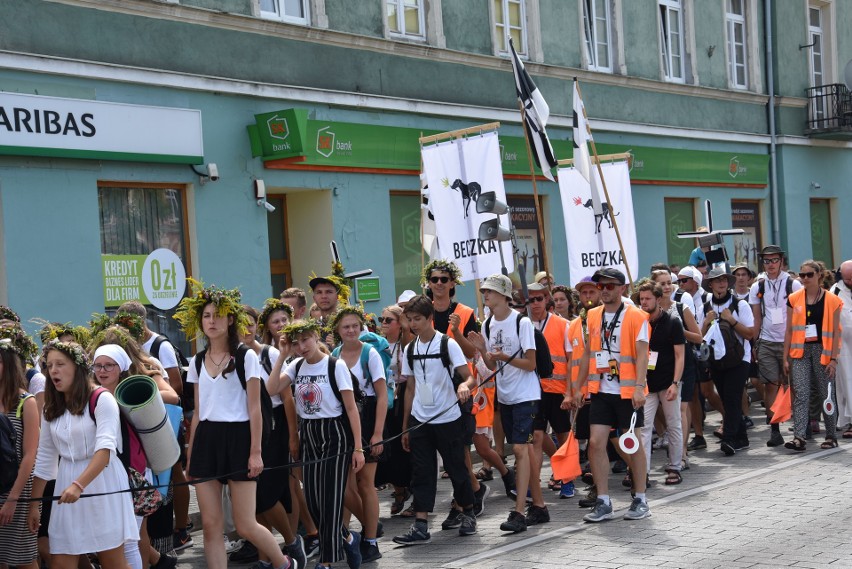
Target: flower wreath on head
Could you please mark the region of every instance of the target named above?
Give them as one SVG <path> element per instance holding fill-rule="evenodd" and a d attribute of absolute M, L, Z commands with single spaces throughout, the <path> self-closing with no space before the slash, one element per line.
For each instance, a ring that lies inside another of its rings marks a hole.
<path fill-rule="evenodd" d="M 6 326 L 0 327 L 0 349 L 8 349 L 15 352 L 27 362 L 32 363 L 38 352 L 38 347 L 32 339 L 21 327 L 17 326 Z"/>
<path fill-rule="evenodd" d="M 42 353 L 45 360 L 50 350 L 58 350 L 70 358 L 74 362 L 76 366 L 89 368 L 91 364 L 88 355 L 85 351 L 82 346 L 72 342 L 68 343 L 57 340 L 52 340 L 44 345 Z"/>
<path fill-rule="evenodd" d="M 451 279 L 455 284 L 462 285 L 460 268 L 453 262 L 445 259 L 435 259 L 428 263 L 422 270 L 420 282 L 421 286 L 425 288 L 432 271 L 438 270 L 449 273 Z"/>
<path fill-rule="evenodd" d="M 332 317 L 327 327 L 327 331 L 332 334 L 337 342 L 340 342 L 342 339 L 337 330 L 337 328 L 344 316 L 353 315 L 357 316 L 362 326 L 366 324 L 366 317 L 362 306 L 356 305 L 348 305 L 339 309 Z"/>
<path fill-rule="evenodd" d="M 313 333 L 322 334 L 322 328 L 319 322 L 315 319 L 309 318 L 310 319 L 297 320 L 290 323 L 282 330 L 282 335 L 288 338 L 289 341 L 293 342 L 301 335 L 305 333 Z"/>
<path fill-rule="evenodd" d="M 118 342 L 109 342 L 111 343 L 115 343 L 126 350 L 128 345 L 133 338 L 131 333 L 121 325 L 114 325 L 100 331 L 96 334 L 92 336 L 91 340 L 88 345 L 88 351 L 93 355 L 97 348 L 104 344 L 107 334 L 111 331 L 116 337 Z"/>
<path fill-rule="evenodd" d="M 91 336 L 90 331 L 86 326 L 75 326 L 69 322 L 65 323 L 50 322 L 40 318 L 35 318 L 29 321 L 41 325 L 39 334 L 42 344 L 45 344 L 64 335 L 72 335 L 75 342 L 83 346 L 88 345 Z"/>
<path fill-rule="evenodd" d="M 291 321 L 294 316 L 294 310 L 290 305 L 278 298 L 269 298 L 265 301 L 257 322 L 259 331 L 262 333 L 270 316 L 276 311 L 281 310 L 286 313 Z"/>
<path fill-rule="evenodd" d="M 192 278 L 188 278 L 191 290 L 190 295 L 182 299 L 173 318 L 178 321 L 188 340 L 193 341 L 203 334 L 201 327 L 201 315 L 205 306 L 212 303 L 216 308 L 216 316 L 220 317 L 230 315 L 234 317 L 237 333 L 241 336 L 246 335 L 250 320 L 243 308 L 241 302 L 241 294 L 238 289 L 221 289 L 213 285 L 205 287 L 203 283 Z"/>
<path fill-rule="evenodd" d="M 0 305 L 0 320 L 10 320 L 15 322 L 20 323 L 20 318 L 17 313 L 7 306 L 3 305 Z"/>
<path fill-rule="evenodd" d="M 142 319 L 139 315 L 127 312 L 118 312 L 112 317 L 106 314 L 97 313 L 93 313 L 90 322 L 90 338 L 96 336 L 111 326 L 116 325 L 120 326 L 129 332 L 132 337 L 137 340 L 141 340 L 144 335 L 145 326 Z"/>

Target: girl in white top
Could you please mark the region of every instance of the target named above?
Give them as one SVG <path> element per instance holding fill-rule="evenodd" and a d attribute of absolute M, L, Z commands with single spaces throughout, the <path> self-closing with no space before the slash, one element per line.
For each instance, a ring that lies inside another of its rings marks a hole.
<path fill-rule="evenodd" d="M 198 384 L 195 394 L 195 412 L 192 420 L 187 457 L 187 472 L 190 479 L 203 479 L 194 485 L 203 523 L 206 562 L 209 569 L 227 569 L 227 560 L 223 539 L 222 484 L 228 484 L 232 502 L 232 513 L 235 527 L 240 536 L 250 541 L 268 558 L 276 569 L 295 567 L 290 558 L 282 553 L 270 531 L 255 520 L 256 480 L 264 468 L 261 452 L 262 422 L 260 403 L 260 368 L 256 353 L 240 345 L 240 334 L 245 334 L 248 319 L 240 303 L 240 293 L 236 290 L 222 290 L 215 287 L 204 288 L 199 282 L 190 279 L 193 294 L 183 299 L 175 316 L 190 341 L 203 334 L 207 341 L 207 349 L 189 362 L 187 381 Z M 236 366 L 242 364 L 246 387 L 241 384 Z"/>
<path fill-rule="evenodd" d="M 49 528 L 49 541 L 52 569 L 76 569 L 79 554 L 97 552 L 101 566 L 107 569 L 125 569 L 124 542 L 139 540 L 127 474 L 117 454 L 121 443 L 118 405 L 110 393 L 102 393 L 94 409 L 95 422 L 89 415 L 89 401 L 95 386 L 91 379 L 88 356 L 79 345 L 53 340 L 44 347 L 46 378 L 45 404 L 34 476 L 32 496 L 37 499 L 42 497 L 46 481 L 56 478 L 56 490 L 61 493 L 57 504 L 53 506 Z M 29 523 L 31 531 L 38 531 L 40 517 L 39 502 L 31 502 Z M 107 495 L 90 497 L 84 495 L 100 493 Z M 100 519 L 105 523 L 92 523 Z"/>
<path fill-rule="evenodd" d="M 320 350 L 320 324 L 314 320 L 297 320 L 284 329 L 288 349 L 292 348 L 299 357 L 289 364 L 284 374 L 282 390 L 289 389 L 291 382 L 295 384 L 297 412 L 302 420 L 300 426 L 301 449 L 307 505 L 312 517 L 318 525 L 320 540 L 319 566 L 327 567 L 346 556 L 351 566 L 357 566 L 360 556 L 359 548 L 360 536 L 355 532 L 350 532 L 342 525 L 343 497 L 350 468 L 356 474 L 364 465 L 364 448 L 355 448 L 353 441 L 362 441 L 359 415 L 353 393 L 350 373 L 343 361 L 337 360 L 333 369 L 333 377 L 329 377 L 329 357 Z M 331 382 L 335 382 L 339 396 L 335 392 Z M 282 351 L 285 344 L 282 338 Z"/>

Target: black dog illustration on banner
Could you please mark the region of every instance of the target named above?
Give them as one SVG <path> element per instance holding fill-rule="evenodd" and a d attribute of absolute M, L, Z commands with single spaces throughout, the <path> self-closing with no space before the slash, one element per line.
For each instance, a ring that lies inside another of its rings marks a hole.
<path fill-rule="evenodd" d="M 603 221 L 606 220 L 610 229 L 614 227 L 610 215 L 610 209 L 607 202 L 601 203 L 602 209 L 602 214 L 594 213 L 594 217 L 596 224 L 596 229 L 595 234 L 600 233 L 600 229 Z M 576 206 L 582 205 L 584 207 L 590 209 L 594 212 L 592 199 L 588 199 L 584 204 L 580 197 L 574 197 L 573 201 Z M 620 212 L 616 212 L 612 215 L 617 216 L 621 213 Z"/>
<path fill-rule="evenodd" d="M 459 191 L 462 195 L 464 211 L 464 217 L 467 218 L 469 213 L 469 208 L 471 203 L 475 204 L 481 193 L 481 186 L 476 182 L 470 182 L 466 184 L 459 179 L 456 179 L 450 187 L 455 190 Z"/>

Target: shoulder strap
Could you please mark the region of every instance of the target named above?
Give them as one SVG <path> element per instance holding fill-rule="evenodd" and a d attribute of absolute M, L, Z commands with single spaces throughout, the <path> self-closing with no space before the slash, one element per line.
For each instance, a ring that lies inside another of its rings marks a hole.
<path fill-rule="evenodd" d="M 839 286 L 840 285 L 836 284 L 834 285 L 833 285 L 830 291 L 831 292 L 836 295 L 839 295 L 841 291 Z"/>
<path fill-rule="evenodd" d="M 90 417 L 95 424 L 98 424 L 95 416 L 95 411 L 99 397 L 108 390 L 103 387 L 99 387 L 91 392 L 88 404 L 88 409 Z"/>
<path fill-rule="evenodd" d="M 408 362 L 409 369 L 413 372 L 414 368 L 413 346 L 415 341 L 417 341 L 417 337 L 407 345 L 405 349 L 407 362 Z"/>
<path fill-rule="evenodd" d="M 792 292 L 793 287 L 793 283 L 792 278 L 788 277 L 786 280 L 786 284 L 785 288 L 786 292 L 786 297 L 790 297 L 789 296 Z"/>
<path fill-rule="evenodd" d="M 270 374 L 272 370 L 272 365 L 270 355 L 270 346 L 264 345 L 262 348 L 260 356 L 260 362 L 267 374 Z"/>
<path fill-rule="evenodd" d="M 334 394 L 338 401 L 342 402 L 342 397 L 337 383 L 336 376 L 336 366 L 338 359 L 334 356 L 328 356 L 328 368 L 327 372 L 328 374 L 329 384 Z"/>
<path fill-rule="evenodd" d="M 300 369 L 304 363 L 305 360 L 302 356 L 295 361 L 294 374 L 294 376 L 298 376 Z M 292 380 L 295 381 L 296 377 L 293 377 Z"/>
<path fill-rule="evenodd" d="M 682 302 L 675 302 L 676 308 L 680 317 L 682 324 L 684 320 L 684 306 Z M 684 327 L 685 329 L 685 325 L 684 323 Z"/>
<path fill-rule="evenodd" d="M 485 321 L 483 327 L 486 339 L 490 339 L 490 323 L 492 319 L 492 316 L 488 316 Z"/>
<path fill-rule="evenodd" d="M 207 350 L 203 349 L 196 354 L 194 362 L 195 367 L 197 376 L 200 377 L 202 367 Z"/>
<path fill-rule="evenodd" d="M 524 316 L 519 313 L 516 319 L 516 335 L 518 336 L 519 340 L 519 346 L 520 344 L 520 327 L 521 321 Z"/>
<path fill-rule="evenodd" d="M 16 410 L 16 418 L 21 418 L 23 409 L 24 402 L 29 398 L 33 397 L 35 396 L 29 393 L 25 393 L 20 395 L 19 403 Z"/>
<path fill-rule="evenodd" d="M 372 377 L 369 368 L 369 358 L 371 346 L 368 342 L 362 342 L 362 346 L 360 358 L 360 363 L 363 375 L 366 383 L 368 384 L 372 381 Z"/>
<path fill-rule="evenodd" d="M 678 303 L 683 296 L 684 294 L 684 291 L 680 289 L 675 292 L 674 299 Z"/>
<path fill-rule="evenodd" d="M 450 370 L 452 376 L 452 363 L 450 359 L 448 345 L 449 339 L 449 335 L 443 334 L 441 340 L 440 339 L 439 350 L 442 365 Z"/>
<path fill-rule="evenodd" d="M 246 390 L 246 383 L 247 379 L 245 376 L 245 362 L 246 354 L 249 349 L 246 345 L 241 343 L 238 347 L 237 353 L 235 359 L 235 369 L 243 389 Z"/>
<path fill-rule="evenodd" d="M 165 341 L 165 337 L 161 335 L 156 335 L 151 347 L 149 354 L 154 357 L 159 359 L 159 351 L 163 342 Z"/>

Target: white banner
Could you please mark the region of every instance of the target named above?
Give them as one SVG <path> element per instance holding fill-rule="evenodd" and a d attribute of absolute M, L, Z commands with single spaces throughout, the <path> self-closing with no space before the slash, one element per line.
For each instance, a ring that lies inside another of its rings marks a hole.
<path fill-rule="evenodd" d="M 628 276 L 625 264 L 629 264 L 634 280 L 638 274 L 638 252 L 633 205 L 628 167 L 626 161 L 601 165 L 616 222 L 621 236 L 626 258 L 622 256 L 608 207 L 604 205 L 602 215 L 595 214 L 593 204 L 590 185 L 576 168 L 563 168 L 557 171 L 567 239 L 571 286 L 605 266 L 615 267 Z M 599 188 L 603 188 L 596 166 L 592 171 Z"/>
<path fill-rule="evenodd" d="M 498 137 L 496 131 L 481 135 L 427 146 L 422 149 L 423 164 L 429 190 L 429 203 L 435 219 L 440 257 L 454 261 L 461 268 L 463 281 L 482 279 L 490 275 L 501 272 L 501 261 L 498 246 L 502 246 L 504 262 L 509 272 L 514 270 L 511 242 L 482 241 L 477 238 L 481 223 L 497 218 L 494 214 L 477 214 L 476 201 L 483 192 L 495 191 L 498 201 L 506 202 Z M 500 216 L 501 226 L 509 228 L 508 214 Z"/>

